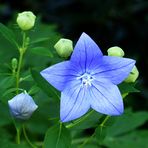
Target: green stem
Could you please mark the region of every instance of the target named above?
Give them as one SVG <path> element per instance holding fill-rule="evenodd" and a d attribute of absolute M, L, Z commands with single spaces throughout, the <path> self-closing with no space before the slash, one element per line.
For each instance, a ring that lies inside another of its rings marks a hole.
<path fill-rule="evenodd" d="M 87 143 L 92 139 L 95 134 L 95 131 L 91 136 L 84 141 L 79 147 L 80 148 L 85 147 L 83 146 Z M 98 125 L 101 127 L 101 131 L 107 121 L 110 117 L 111 116 L 107 115 L 104 120 L 103 120 L 101 124 Z"/>
<path fill-rule="evenodd" d="M 86 139 L 90 138 L 90 136 L 88 137 L 86 137 L 75 139 L 72 140 L 72 145 L 83 143 Z M 92 138 L 93 142 L 97 142 L 95 141 L 97 140 L 93 139 Z"/>
<path fill-rule="evenodd" d="M 16 128 L 17 136 L 16 138 L 17 144 L 20 144 L 20 129 L 18 128 Z"/>
<path fill-rule="evenodd" d="M 92 109 L 91 111 L 81 118 L 77 120 L 73 123 L 71 123 L 67 125 L 66 124 L 66 128 L 71 128 L 75 126 L 83 121 L 94 112 Z"/>
<path fill-rule="evenodd" d="M 108 114 L 99 126 L 103 127 L 104 125 L 110 117 Z"/>
<path fill-rule="evenodd" d="M 33 148 L 37 148 L 30 140 L 27 135 L 25 128 L 25 127 L 24 123 L 22 127 L 24 136 L 29 145 Z"/>
<path fill-rule="evenodd" d="M 91 136 L 86 139 L 78 148 L 83 148 L 85 144 L 89 142 L 93 137 L 95 135 L 95 131 Z"/>
<path fill-rule="evenodd" d="M 19 86 L 20 78 L 20 74 L 23 58 L 23 56 L 26 49 L 25 44 L 26 36 L 25 32 L 23 32 L 23 36 L 22 47 L 19 48 L 19 55 L 20 53 L 19 58 L 18 67 L 16 73 L 16 95 L 18 95 L 19 91 Z M 14 124 L 17 132 L 17 144 L 20 144 L 20 128 L 17 128 L 14 120 Z"/>
<path fill-rule="evenodd" d="M 18 68 L 16 74 L 16 87 L 17 91 L 16 89 L 16 94 L 18 94 L 19 89 L 20 75 L 21 65 L 22 67 L 23 56 L 25 52 L 27 47 L 26 47 L 25 43 L 26 45 L 25 41 L 26 43 L 26 34 L 27 33 L 23 32 L 23 36 L 22 47 L 19 48 L 19 53 L 20 53 L 19 57 Z"/>
<path fill-rule="evenodd" d="M 19 144 L 20 144 L 20 133 L 21 135 L 20 129 L 21 129 L 19 125 L 18 125 L 13 117 L 12 116 L 12 120 L 16 130 L 16 143 Z"/>
<path fill-rule="evenodd" d="M 62 128 L 62 123 L 60 121 L 60 127 L 58 137 L 56 145 L 56 148 L 58 147 L 58 144 L 60 139 Z"/>
<path fill-rule="evenodd" d="M 22 34 L 23 32 L 23 39 L 22 48 L 25 49 L 26 39 L 26 34 L 23 30 Z"/>
<path fill-rule="evenodd" d="M 18 68 L 16 74 L 16 93 L 17 95 L 19 90 L 19 86 L 20 72 L 23 58 L 23 52 L 20 52 L 19 63 L 18 64 Z"/>

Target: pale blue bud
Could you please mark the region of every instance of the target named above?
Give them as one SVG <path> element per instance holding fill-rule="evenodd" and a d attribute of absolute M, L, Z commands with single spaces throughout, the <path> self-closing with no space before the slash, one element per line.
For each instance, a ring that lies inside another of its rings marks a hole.
<path fill-rule="evenodd" d="M 10 110 L 11 113 L 14 118 L 20 119 L 24 120 L 29 119 L 32 114 L 37 108 L 38 107 L 35 103 L 31 96 L 26 93 L 22 93 L 15 96 L 15 97 L 8 101 L 8 103 Z"/>

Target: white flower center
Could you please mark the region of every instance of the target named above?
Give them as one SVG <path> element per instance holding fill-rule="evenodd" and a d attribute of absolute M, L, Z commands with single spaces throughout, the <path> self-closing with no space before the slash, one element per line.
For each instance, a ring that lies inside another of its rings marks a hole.
<path fill-rule="evenodd" d="M 83 75 L 77 78 L 77 79 L 81 79 L 82 85 L 83 86 L 87 86 L 85 87 L 91 86 L 91 82 L 93 81 L 93 77 L 89 74 L 88 73 L 84 73 Z"/>

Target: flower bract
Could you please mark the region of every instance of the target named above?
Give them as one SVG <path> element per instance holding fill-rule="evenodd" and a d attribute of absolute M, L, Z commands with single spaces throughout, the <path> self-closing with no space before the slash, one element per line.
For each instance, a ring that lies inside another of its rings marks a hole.
<path fill-rule="evenodd" d="M 91 108 L 103 114 L 110 115 L 118 115 L 122 114 L 124 109 L 123 105 L 123 101 L 119 90 L 117 84 L 121 83 L 129 74 L 135 64 L 135 60 L 125 58 L 110 56 L 103 56 L 103 55 L 100 49 L 97 45 L 86 33 L 82 33 L 82 34 L 77 42 L 70 60 L 68 61 L 62 62 L 52 66 L 42 71 L 41 74 L 47 81 L 61 92 L 60 109 L 60 117 L 62 122 L 67 122 L 78 118 L 83 115 Z"/>

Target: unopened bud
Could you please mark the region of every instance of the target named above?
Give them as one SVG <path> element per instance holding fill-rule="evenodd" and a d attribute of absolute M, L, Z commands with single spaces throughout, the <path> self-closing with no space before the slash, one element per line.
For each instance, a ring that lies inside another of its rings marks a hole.
<path fill-rule="evenodd" d="M 123 95 L 122 93 L 122 97 L 123 99 L 130 93 L 124 93 Z"/>
<path fill-rule="evenodd" d="M 28 37 L 27 37 L 24 43 L 24 46 L 25 50 L 26 50 L 30 42 L 30 38 Z"/>
<path fill-rule="evenodd" d="M 73 44 L 71 40 L 62 38 L 62 39 L 59 40 L 54 46 L 54 47 L 56 50 L 59 56 L 66 58 L 70 56 L 73 50 Z"/>
<path fill-rule="evenodd" d="M 124 81 L 128 83 L 135 82 L 139 75 L 139 72 L 136 66 L 135 65 L 129 75 Z"/>
<path fill-rule="evenodd" d="M 120 47 L 116 46 L 112 47 L 111 47 L 106 51 L 108 52 L 108 56 L 114 56 L 123 57 L 124 56 L 124 52 Z"/>
<path fill-rule="evenodd" d="M 17 20 L 16 20 L 19 27 L 23 30 L 28 30 L 32 28 L 34 26 L 36 17 L 31 11 L 25 11 L 23 12 L 18 14 Z"/>
<path fill-rule="evenodd" d="M 9 104 L 10 111 L 13 117 L 17 119 L 21 119 L 24 120 L 29 119 L 32 114 L 37 108 L 38 107 L 35 103 L 31 96 L 30 96 L 26 93 L 22 93 L 15 96 L 15 97 L 8 101 L 8 106 Z"/>
<path fill-rule="evenodd" d="M 30 39 L 28 36 L 25 41 L 26 46 L 25 44 L 26 47 L 29 45 Z"/>
<path fill-rule="evenodd" d="M 13 70 L 17 69 L 18 64 L 18 60 L 15 58 L 13 58 L 11 62 L 12 68 Z"/>

